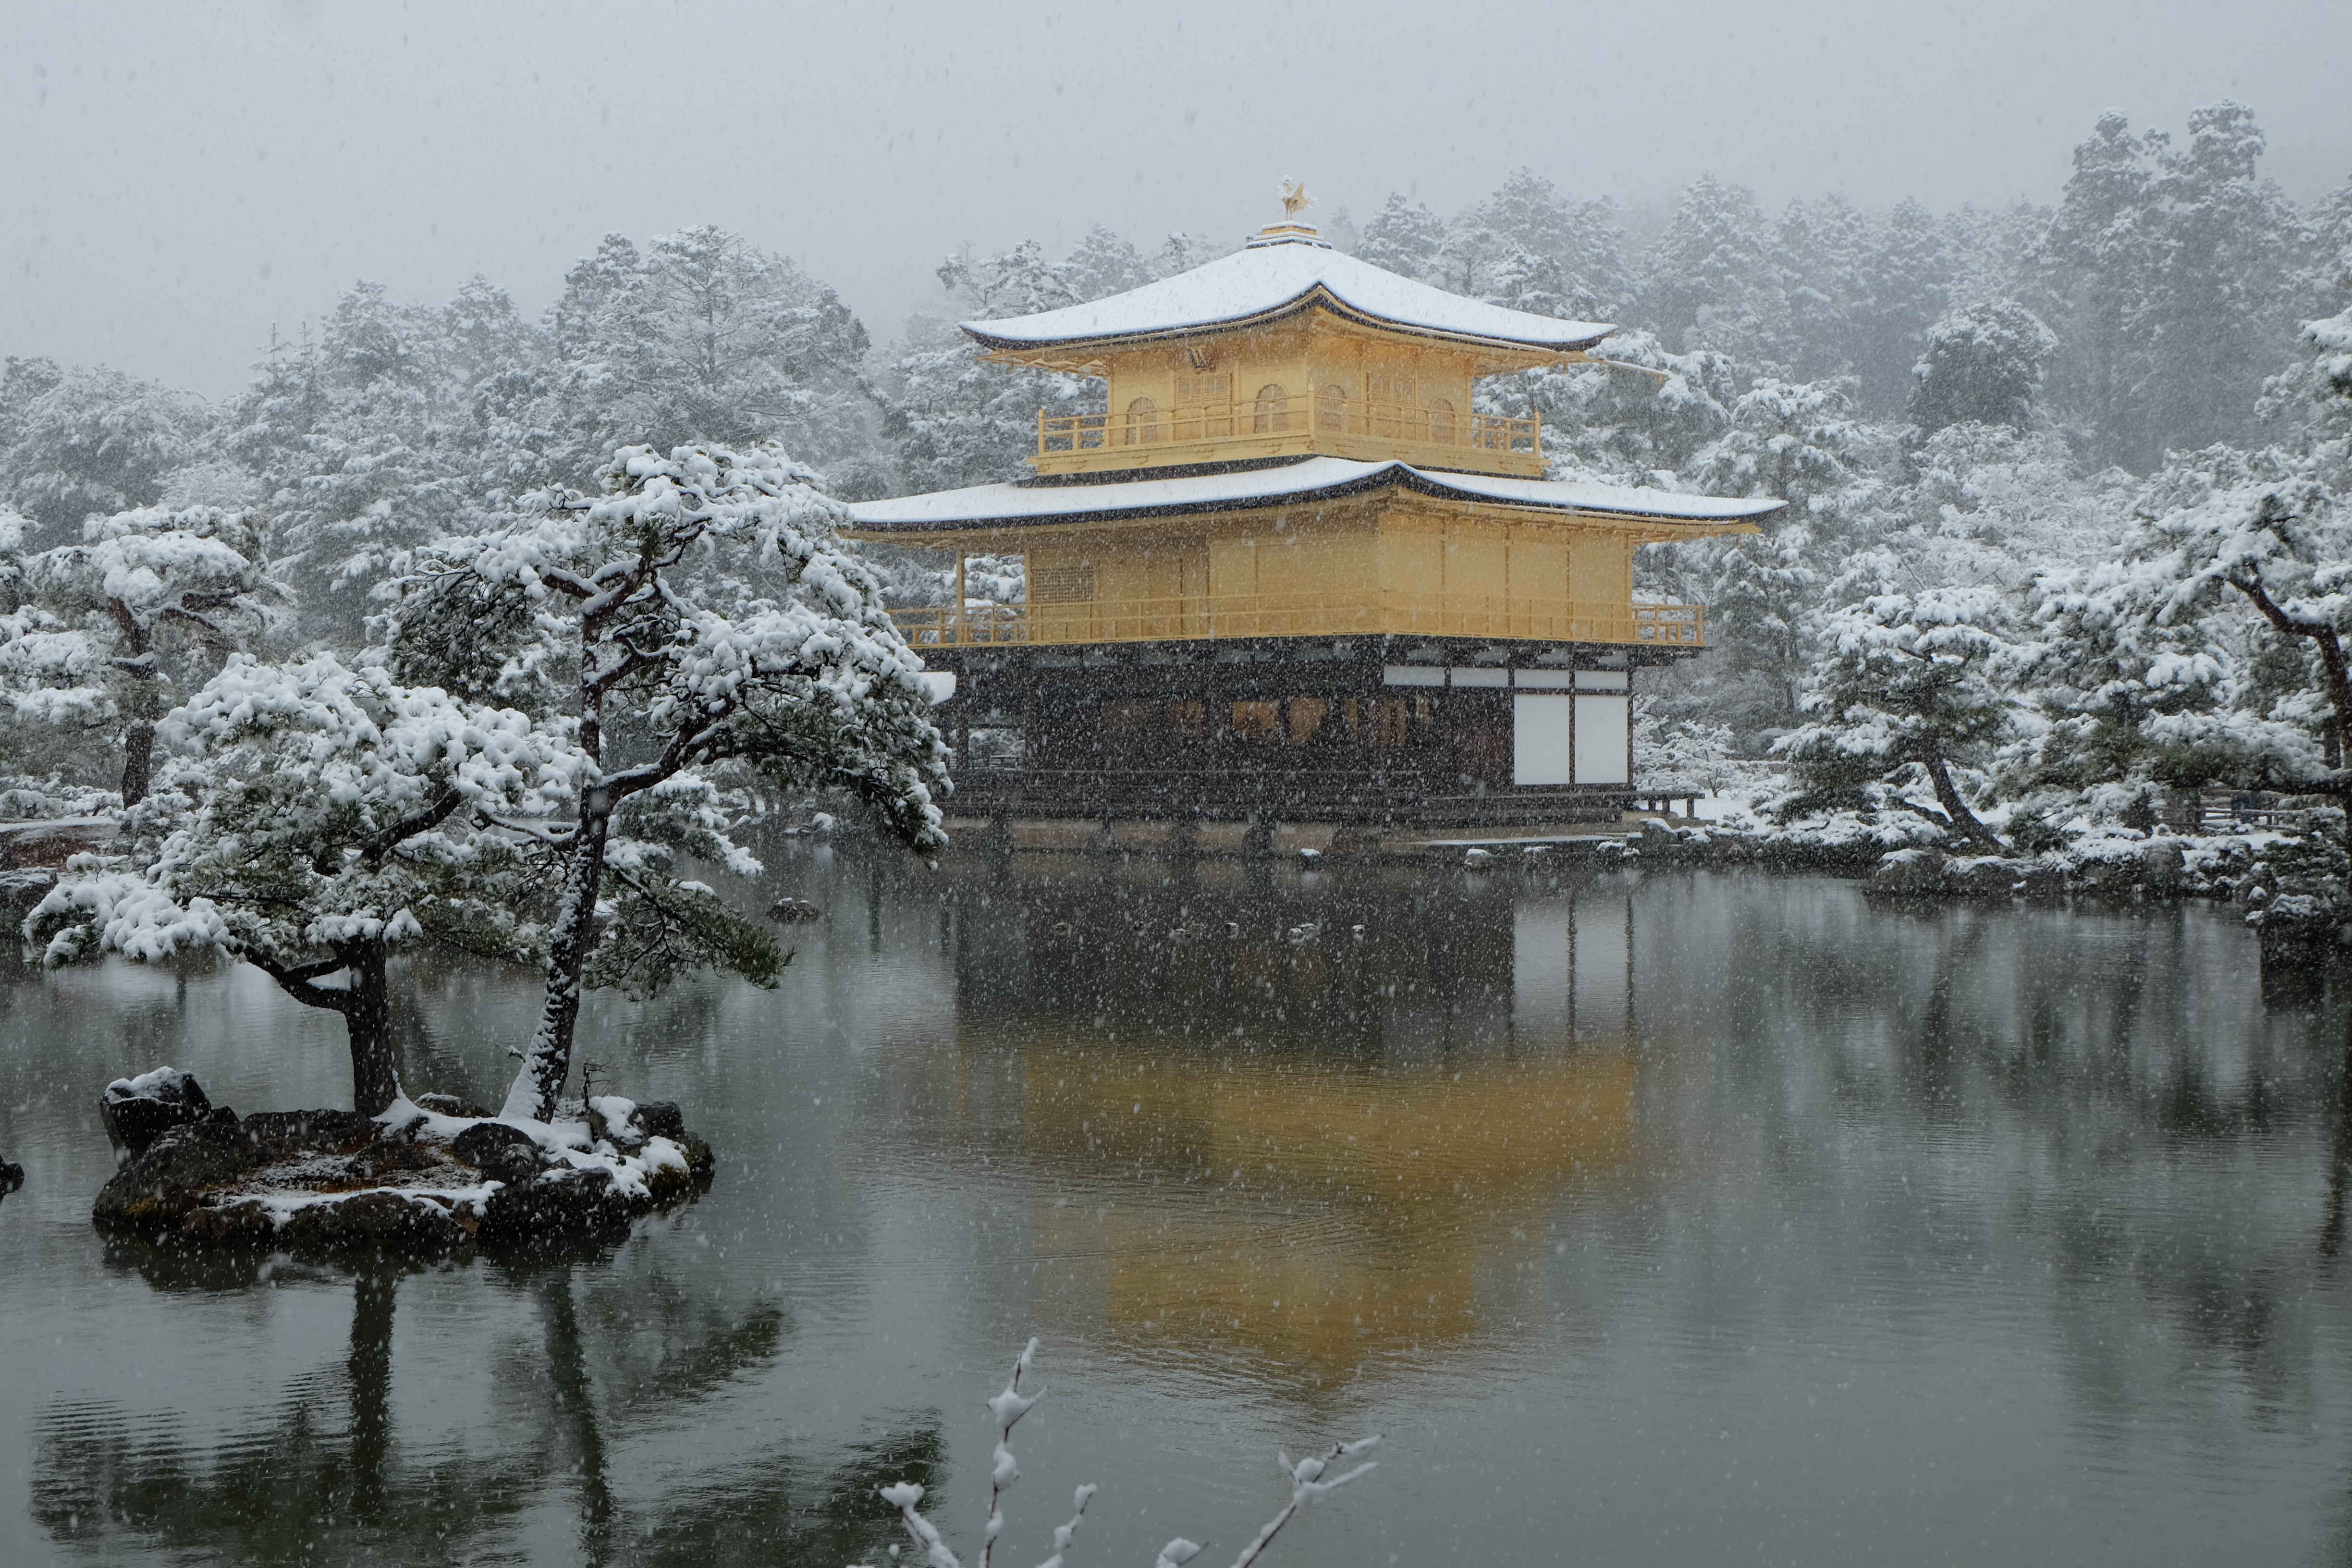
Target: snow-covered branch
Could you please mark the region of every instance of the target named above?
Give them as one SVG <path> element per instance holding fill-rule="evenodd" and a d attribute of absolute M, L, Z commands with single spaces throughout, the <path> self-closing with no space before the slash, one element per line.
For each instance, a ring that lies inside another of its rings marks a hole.
<path fill-rule="evenodd" d="M 1279 1459 L 1292 1490 L 1286 1503 L 1255 1532 L 1235 1558 L 1233 1568 L 1252 1568 L 1285 1526 L 1313 1503 L 1349 1485 L 1377 1467 L 1370 1460 L 1333 1475 L 1334 1466 L 1370 1451 L 1381 1439 L 1376 1435 L 1293 1461 L 1285 1454 Z M 982 1568 L 990 1564 L 1004 1523 L 1001 1500 L 1020 1475 L 1011 1443 L 1013 1428 L 1041 1396 L 1022 1394 L 1020 1384 L 1031 1367 L 1039 1342 L 1032 1337 L 1017 1357 L 1005 1388 L 987 1402 L 996 1433 L 991 1469 L 991 1498 L 982 1536 Z M 961 1568 L 961 1561 L 919 1506 L 927 1491 L 919 1482 L 903 1481 L 881 1487 L 880 1497 L 898 1511 L 903 1524 L 930 1568 Z M 1052 1553 L 1039 1568 L 1063 1568 L 1075 1533 L 1097 1487 L 1088 1483 L 1075 1489 L 1073 1517 L 1054 1531 Z M 1182 1568 L 1202 1550 L 1201 1544 L 1179 1536 L 1160 1549 L 1156 1568 Z"/>

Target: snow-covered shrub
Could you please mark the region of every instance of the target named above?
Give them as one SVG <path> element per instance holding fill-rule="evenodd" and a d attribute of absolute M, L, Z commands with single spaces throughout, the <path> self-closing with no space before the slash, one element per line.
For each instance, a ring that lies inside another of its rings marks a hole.
<path fill-rule="evenodd" d="M 1762 764 L 1741 761 L 1734 756 L 1732 733 L 1728 727 L 1701 720 L 1668 718 L 1654 696 L 1644 694 L 1633 699 L 1633 777 L 1636 795 L 1711 795 L 1734 785 L 1757 782 L 1767 772 Z"/>

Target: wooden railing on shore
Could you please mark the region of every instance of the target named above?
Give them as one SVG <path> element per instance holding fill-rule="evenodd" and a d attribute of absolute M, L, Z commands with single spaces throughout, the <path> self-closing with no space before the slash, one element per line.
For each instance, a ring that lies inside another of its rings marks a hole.
<path fill-rule="evenodd" d="M 912 647 L 1074 644 L 1311 636 L 1411 635 L 1639 644 L 1695 648 L 1704 646 L 1704 606 L 1692 605 L 1570 604 L 1496 596 L 1429 596 L 1386 593 L 1374 595 L 1261 595 L 1041 603 L 1025 605 L 940 606 L 894 610 L 891 616 Z"/>
<path fill-rule="evenodd" d="M 1139 448 L 1137 456 L 1157 458 L 1167 448 L 1255 437 L 1325 434 L 1461 450 L 1541 455 L 1540 416 L 1513 417 L 1355 400 L 1321 401 L 1294 395 L 1276 405 L 1244 401 L 1053 417 L 1038 413 L 1037 454 L 1041 458 L 1113 448 Z"/>

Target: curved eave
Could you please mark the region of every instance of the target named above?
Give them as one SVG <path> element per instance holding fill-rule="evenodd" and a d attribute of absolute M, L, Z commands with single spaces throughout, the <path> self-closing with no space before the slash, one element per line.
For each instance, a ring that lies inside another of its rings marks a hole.
<path fill-rule="evenodd" d="M 1581 354 L 1615 331 L 1614 325 L 1602 325 L 1589 334 L 1547 342 L 1472 334 L 1387 317 L 1356 307 L 1318 282 L 1287 300 L 1261 310 L 1201 322 L 1170 326 L 1134 332 L 1046 339 L 1013 337 L 990 328 L 1004 324 L 982 321 L 959 322 L 960 330 L 996 354 L 1042 363 L 1041 355 L 1072 366 L 1092 363 L 1108 351 L 1128 350 L 1273 325 L 1316 308 L 1344 321 L 1381 331 L 1510 356 L 1514 360 Z"/>
<path fill-rule="evenodd" d="M 1615 506 L 1588 498 L 1553 501 L 1447 483 L 1443 478 L 1401 464 L 1389 464 L 1339 482 L 1296 489 L 1075 507 L 1067 510 L 1001 512 L 978 511 L 963 517 L 877 520 L 844 530 L 850 537 L 877 540 L 1137 521 L 1172 517 L 1221 514 L 1316 505 L 1393 489 L 1451 502 L 1555 517 L 1580 517 L 1601 521 L 1638 524 L 1696 537 L 1730 532 L 1759 532 L 1756 519 L 1782 509 L 1781 501 L 1743 502 L 1715 516 L 1695 516 L 1647 510 L 1636 504 Z M 889 502 L 858 503 L 879 509 Z"/>

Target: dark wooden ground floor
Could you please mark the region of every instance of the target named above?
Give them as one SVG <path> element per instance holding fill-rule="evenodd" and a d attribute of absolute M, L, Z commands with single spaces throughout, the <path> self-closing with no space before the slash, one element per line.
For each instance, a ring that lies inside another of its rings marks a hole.
<path fill-rule="evenodd" d="M 1636 667 L 1676 657 L 1660 648 L 1460 639 L 1360 637 L 1086 647 L 926 648 L 927 662 L 957 677 L 956 692 L 938 713 L 957 751 L 955 813 L 985 816 L 1263 819 L 1430 826 L 1611 821 L 1633 805 L 1629 710 Z"/>

